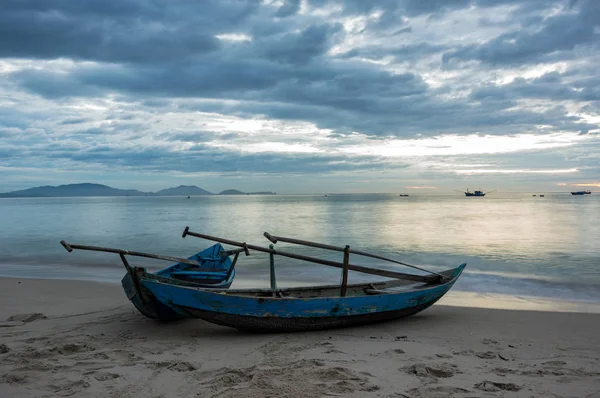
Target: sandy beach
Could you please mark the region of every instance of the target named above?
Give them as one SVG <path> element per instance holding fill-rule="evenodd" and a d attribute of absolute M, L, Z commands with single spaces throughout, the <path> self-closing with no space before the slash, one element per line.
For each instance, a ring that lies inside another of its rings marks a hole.
<path fill-rule="evenodd" d="M 88 397 L 290 397 L 477 397 L 494 396 L 517 397 L 600 397 L 600 314 L 591 314 L 483 309 L 438 305 L 412 318 L 364 327 L 295 334 L 248 334 L 196 320 L 188 320 L 170 324 L 159 324 L 137 313 L 118 285 L 75 281 L 19 279 L 0 279 L 0 397 L 42 397 L 65 396 Z"/>

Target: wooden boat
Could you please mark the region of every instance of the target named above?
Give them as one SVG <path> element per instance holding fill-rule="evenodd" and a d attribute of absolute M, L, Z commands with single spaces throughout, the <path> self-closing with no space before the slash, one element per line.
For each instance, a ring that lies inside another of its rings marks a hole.
<path fill-rule="evenodd" d="M 470 197 L 485 197 L 486 193 L 481 190 L 476 190 L 473 192 L 472 192 L 468 189 L 465 191 L 464 192 L 465 196 Z M 489 193 L 496 192 L 494 191 L 490 191 Z M 461 191 L 456 191 L 459 192 L 463 192 Z"/>
<path fill-rule="evenodd" d="M 181 319 L 183 316 L 157 300 L 149 290 L 144 287 L 143 281 L 147 279 L 156 280 L 176 286 L 199 287 L 207 287 L 223 289 L 229 288 L 235 277 L 235 265 L 240 252 L 245 249 L 225 251 L 221 244 L 216 244 L 185 259 L 181 258 L 110 248 L 72 244 L 62 241 L 60 242 L 66 250 L 70 252 L 74 249 L 109 252 L 119 254 L 126 269 L 126 273 L 121 282 L 127 297 L 142 314 L 150 318 L 165 321 Z M 154 273 L 150 273 L 143 267 L 131 267 L 125 255 L 150 258 L 170 261 L 175 263 Z M 233 261 L 228 257 L 235 253 Z"/>
<path fill-rule="evenodd" d="M 583 195 L 587 193 L 584 191 L 574 191 L 576 192 L 571 192 L 572 195 Z"/>
<path fill-rule="evenodd" d="M 266 237 L 275 243 L 279 241 L 344 252 L 344 262 L 340 263 L 277 250 L 271 245 L 269 249 L 193 232 L 186 228 L 182 236 L 188 235 L 258 251 L 270 253 L 271 263 L 271 289 L 242 289 L 228 290 L 176 285 L 167 281 L 151 278 L 141 279 L 141 283 L 160 302 L 182 316 L 199 318 L 209 322 L 242 330 L 255 331 L 294 331 L 317 330 L 366 324 L 395 319 L 415 314 L 431 306 L 449 290 L 460 276 L 466 264 L 444 272 L 437 273 L 379 256 L 359 251 L 312 242 L 273 236 L 265 232 Z M 341 268 L 343 272 L 341 285 L 333 285 L 277 289 L 275 278 L 274 255 L 293 258 Z M 350 253 L 386 260 L 428 272 L 429 275 L 409 274 L 348 264 Z M 394 279 L 388 281 L 347 285 L 349 269 Z"/>

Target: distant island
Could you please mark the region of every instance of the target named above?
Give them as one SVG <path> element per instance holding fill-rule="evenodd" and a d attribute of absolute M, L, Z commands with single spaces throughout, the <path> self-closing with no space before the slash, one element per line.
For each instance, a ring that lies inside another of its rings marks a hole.
<path fill-rule="evenodd" d="M 185 196 L 215 195 L 214 194 L 197 186 L 193 185 L 188 186 L 182 185 L 172 188 L 164 189 L 157 192 L 144 192 L 132 189 L 119 189 L 100 184 L 86 183 L 71 184 L 56 186 L 43 186 L 4 193 L 0 193 L 0 198 L 31 197 L 80 197 L 103 196 Z M 258 192 L 246 193 L 233 189 L 220 192 L 219 195 L 274 195 L 274 192 Z"/>
<path fill-rule="evenodd" d="M 161 190 L 155 193 L 155 195 L 160 196 L 171 196 L 192 195 L 212 195 L 212 193 L 199 187 L 195 186 L 191 186 L 179 185 L 181 186 Z"/>
<path fill-rule="evenodd" d="M 219 195 L 274 195 L 277 193 L 268 191 L 258 192 L 251 192 L 245 193 L 235 189 L 229 189 L 219 193 Z"/>

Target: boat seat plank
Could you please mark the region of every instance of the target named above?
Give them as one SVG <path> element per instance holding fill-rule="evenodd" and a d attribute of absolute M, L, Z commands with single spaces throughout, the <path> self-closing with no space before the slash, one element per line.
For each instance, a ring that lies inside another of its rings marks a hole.
<path fill-rule="evenodd" d="M 377 289 L 364 289 L 364 292 L 367 294 L 373 295 L 382 294 L 388 294 L 393 293 L 388 291 Z"/>

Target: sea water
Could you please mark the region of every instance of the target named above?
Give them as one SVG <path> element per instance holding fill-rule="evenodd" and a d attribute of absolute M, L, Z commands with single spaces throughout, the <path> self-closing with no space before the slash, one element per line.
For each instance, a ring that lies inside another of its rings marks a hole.
<path fill-rule="evenodd" d="M 467 197 L 459 195 L 413 195 L 406 197 L 390 194 L 318 195 L 268 195 L 168 197 L 0 198 L 0 277 L 11 277 L 77 279 L 119 283 L 124 271 L 118 255 L 76 250 L 70 254 L 58 243 L 63 239 L 70 243 L 118 248 L 186 258 L 213 243 L 192 237 L 181 238 L 181 234 L 186 225 L 193 231 L 267 247 L 271 243 L 263 237 L 263 232 L 362 250 L 435 271 L 453 268 L 466 261 L 468 267 L 449 295 L 451 304 L 509 307 L 592 310 L 600 303 L 600 195 L 574 196 L 562 193 L 548 193 L 543 197 L 520 193 L 494 193 L 482 197 Z M 281 287 L 299 285 L 339 283 L 340 269 L 276 257 L 277 284 Z M 268 254 L 252 252 L 250 256 L 239 256 L 234 287 L 269 287 Z M 278 242 L 276 248 L 300 254 L 341 261 L 344 254 Z M 351 255 L 351 263 L 407 272 L 420 272 L 392 263 Z M 170 264 L 141 258 L 130 258 L 131 263 L 156 270 Z M 380 280 L 374 276 L 350 272 L 350 282 Z"/>

